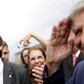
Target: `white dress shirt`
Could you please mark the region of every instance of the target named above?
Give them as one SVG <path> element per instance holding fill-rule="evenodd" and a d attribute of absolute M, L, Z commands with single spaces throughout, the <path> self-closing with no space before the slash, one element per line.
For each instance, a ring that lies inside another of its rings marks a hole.
<path fill-rule="evenodd" d="M 80 52 L 80 50 L 78 50 L 75 55 L 77 58 L 79 56 Z M 73 55 L 74 55 L 74 54 L 73 53 Z"/>
<path fill-rule="evenodd" d="M 3 84 L 3 68 L 4 66 L 2 61 L 0 57 L 0 84 Z"/>

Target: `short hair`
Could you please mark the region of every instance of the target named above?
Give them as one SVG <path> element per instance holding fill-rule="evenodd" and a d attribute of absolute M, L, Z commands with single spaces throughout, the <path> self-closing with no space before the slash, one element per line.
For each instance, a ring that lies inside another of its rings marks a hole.
<path fill-rule="evenodd" d="M 84 1 L 79 1 L 81 2 L 76 3 L 71 10 L 71 11 L 70 15 L 71 19 L 75 16 L 75 14 L 79 12 L 84 11 Z"/>
<path fill-rule="evenodd" d="M 3 40 L 1 36 L 0 37 L 0 45 L 3 45 Z"/>
<path fill-rule="evenodd" d="M 3 48 L 5 45 L 8 49 L 8 45 L 4 40 L 3 42 Z"/>

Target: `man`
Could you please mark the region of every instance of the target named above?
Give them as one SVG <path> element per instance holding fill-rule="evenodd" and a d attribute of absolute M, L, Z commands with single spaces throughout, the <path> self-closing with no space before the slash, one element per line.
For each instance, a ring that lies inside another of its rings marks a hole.
<path fill-rule="evenodd" d="M 63 61 L 63 69 L 64 71 L 65 81 L 68 81 L 69 79 L 73 74 L 74 70 L 76 66 L 80 61 L 84 60 L 84 55 L 79 51 L 81 50 L 77 50 L 79 49 L 74 45 L 73 50 L 70 56 Z M 69 41 L 73 38 L 74 40 L 74 35 L 72 31 L 70 31 L 70 34 L 68 40 Z"/>
<path fill-rule="evenodd" d="M 2 56 L 2 60 L 5 61 L 9 61 L 9 51 L 7 43 L 4 41 L 3 42 Z"/>
<path fill-rule="evenodd" d="M 70 17 L 71 18 L 65 19 L 58 24 L 58 26 L 54 26 L 52 32 L 49 44 L 48 45 L 47 52 L 46 65 L 47 67 L 45 69 L 45 74 L 47 70 L 48 72 L 47 77 L 44 73 L 44 77 L 45 83 L 43 84 L 65 84 L 64 81 L 64 73 L 62 64 L 63 60 L 67 58 L 72 52 L 72 50 L 75 44 L 77 48 L 81 50 L 80 51 L 84 54 L 84 18 L 83 20 L 84 16 L 84 1 L 80 1 L 82 2 L 77 3 L 73 8 L 72 12 L 70 16 Z M 76 66 L 75 71 L 72 77 L 71 78 L 66 84 L 84 84 L 84 61 L 81 62 Z M 74 35 L 74 39 L 71 39 L 68 43 L 68 37 L 71 29 L 70 29 L 71 27 Z"/>
<path fill-rule="evenodd" d="M 28 74 L 25 69 L 18 65 L 13 64 L 8 62 L 4 62 L 1 60 L 2 54 L 3 45 L 3 41 L 0 35 L 0 84 L 31 84 L 28 77 Z"/>

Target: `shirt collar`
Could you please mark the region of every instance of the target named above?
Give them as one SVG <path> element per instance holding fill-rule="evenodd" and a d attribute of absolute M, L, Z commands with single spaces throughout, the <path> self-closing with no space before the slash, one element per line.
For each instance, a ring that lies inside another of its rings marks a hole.
<path fill-rule="evenodd" d="M 78 57 L 80 53 L 80 50 L 78 50 L 75 55 L 77 56 L 75 57 Z"/>

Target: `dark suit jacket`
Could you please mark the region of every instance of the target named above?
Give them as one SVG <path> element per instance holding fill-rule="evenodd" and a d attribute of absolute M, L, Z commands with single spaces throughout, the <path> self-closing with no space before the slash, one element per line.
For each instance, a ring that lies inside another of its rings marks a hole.
<path fill-rule="evenodd" d="M 28 73 L 27 73 L 26 69 L 25 69 L 22 67 L 18 65 L 13 64 L 11 63 L 5 62 L 4 65 L 3 78 L 4 84 L 31 84 L 28 77 Z"/>
<path fill-rule="evenodd" d="M 78 63 L 76 67 L 72 77 L 65 83 L 64 81 L 64 77 L 62 68 L 61 68 L 51 76 L 47 78 L 44 78 L 44 84 L 84 84 L 84 61 L 80 61 L 82 62 Z M 44 72 L 45 72 L 45 71 L 44 70 Z"/>
<path fill-rule="evenodd" d="M 76 63 L 77 67 L 76 65 L 75 72 L 74 69 L 73 65 L 71 61 L 72 60 L 72 56 L 71 56 L 68 58 L 63 62 L 63 66 L 61 66 L 59 70 L 51 76 L 49 77 L 45 76 L 46 73 L 49 73 L 45 71 L 47 71 L 45 67 L 43 78 L 44 76 L 44 84 L 65 84 L 65 81 L 64 83 L 65 79 L 66 78 L 67 78 L 68 82 L 66 84 L 84 84 L 84 61 L 81 60 L 84 60 L 84 57 L 81 53 L 80 55 L 77 59 Z M 70 79 L 66 77 L 71 77 Z M 74 71 L 74 73 L 72 72 Z M 72 75 L 73 73 L 73 77 Z"/>
<path fill-rule="evenodd" d="M 77 64 L 81 61 L 84 60 L 84 55 L 80 53 L 78 57 L 77 58 L 75 66 L 73 67 L 73 56 L 72 55 L 68 57 L 68 58 L 64 60 L 63 65 L 64 73 L 65 77 L 65 81 L 69 81 L 67 80 L 73 75 L 74 69 Z"/>

